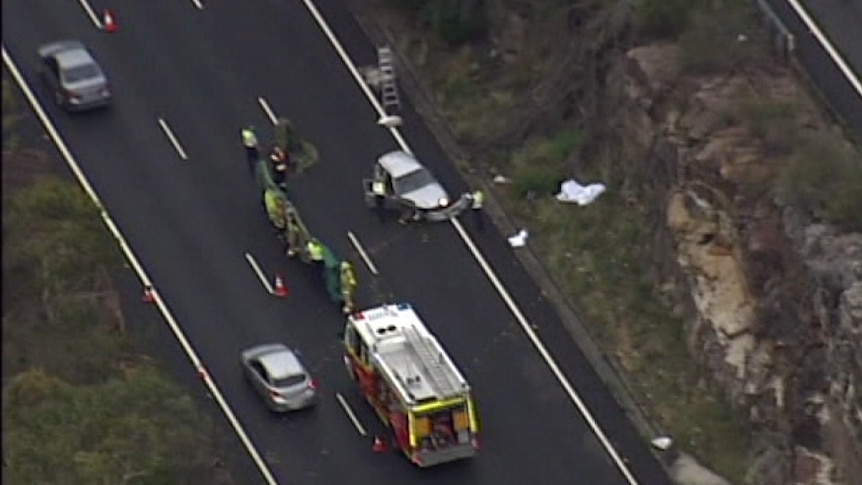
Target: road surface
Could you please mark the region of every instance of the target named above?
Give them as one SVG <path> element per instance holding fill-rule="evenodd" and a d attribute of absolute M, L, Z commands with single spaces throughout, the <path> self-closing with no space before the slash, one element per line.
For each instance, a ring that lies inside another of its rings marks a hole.
<path fill-rule="evenodd" d="M 363 205 L 360 181 L 377 155 L 399 147 L 389 133 L 375 124 L 377 116 L 303 2 L 252 0 L 243 3 L 214 1 L 197 8 L 193 2 L 159 0 L 90 5 L 95 12 L 112 7 L 120 28 L 114 35 L 97 31 L 80 2 L 27 1 L 3 3 L 3 44 L 44 106 L 174 317 L 279 484 L 406 483 L 489 484 L 621 484 L 662 485 L 669 482 L 665 474 L 562 327 L 557 315 L 515 259 L 503 236 L 490 230 L 478 234 L 464 222 L 474 241 L 591 414 L 580 412 L 458 233 L 448 223 L 407 227 L 379 222 Z M 287 260 L 269 227 L 239 144 L 239 129 L 248 122 L 259 126 L 262 139 L 270 139 L 272 126 L 260 100 L 276 114 L 287 116 L 319 148 L 322 162 L 292 183 L 292 195 L 311 231 L 340 254 L 352 259 L 360 271 L 360 305 L 407 300 L 415 305 L 473 385 L 479 409 L 483 447 L 477 459 L 428 470 L 416 470 L 397 454 L 373 454 L 370 437 L 381 429 L 345 374 L 339 351 L 340 311 L 329 302 L 318 278 L 299 263 Z M 111 77 L 116 104 L 108 111 L 71 117 L 59 111 L 37 81 L 35 52 L 39 44 L 67 37 L 78 38 L 90 46 Z M 242 378 L 238 361 L 240 349 L 268 341 L 284 341 L 299 349 L 321 383 L 322 402 L 315 411 L 282 417 L 268 413 Z M 408 104 L 402 135 L 454 194 L 468 189 Z M 340 2 L 326 1 L 318 7 L 357 65 L 372 62 L 374 51 Z M 276 299 L 265 291 L 248 259 L 250 255 L 268 279 L 279 271 L 291 289 L 288 299 Z M 366 270 L 345 234 L 355 233 L 381 273 L 377 278 Z M 343 394 L 370 436 L 359 436 L 334 393 Z M 624 463 L 615 461 L 592 427 L 597 422 Z M 194 368 L 178 364 L 177 372 L 193 376 Z"/>
<path fill-rule="evenodd" d="M 862 69 L 862 0 L 766 0 L 797 40 L 795 54 L 817 87 L 837 114 L 843 119 L 858 142 L 862 142 L 862 90 L 857 83 Z M 852 78 L 856 79 L 857 87 L 848 79 L 848 75 L 841 70 L 821 39 L 814 32 L 819 31 L 841 59 L 845 62 Z M 799 9 L 807 15 L 812 24 L 807 24 Z"/>

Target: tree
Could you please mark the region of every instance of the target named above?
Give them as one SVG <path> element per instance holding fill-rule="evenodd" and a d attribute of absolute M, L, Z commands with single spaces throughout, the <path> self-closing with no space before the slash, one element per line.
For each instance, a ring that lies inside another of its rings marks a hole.
<path fill-rule="evenodd" d="M 6 386 L 3 404 L 3 443 L 6 462 L 5 478 L 12 484 L 28 484 L 32 483 L 64 485 L 92 484 L 163 485 L 194 483 L 195 468 L 204 466 L 211 451 L 199 432 L 204 421 L 195 412 L 192 401 L 151 367 L 141 366 L 128 370 L 124 377 L 89 386 L 73 386 L 40 370 L 32 370 L 19 374 Z"/>

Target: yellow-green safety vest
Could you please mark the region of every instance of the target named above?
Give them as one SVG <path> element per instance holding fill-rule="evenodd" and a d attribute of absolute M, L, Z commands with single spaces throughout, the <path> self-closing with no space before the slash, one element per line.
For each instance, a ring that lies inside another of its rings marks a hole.
<path fill-rule="evenodd" d="M 257 146 L 257 140 L 256 136 L 252 130 L 248 129 L 243 129 L 241 133 L 243 145 L 249 148 Z"/>
<path fill-rule="evenodd" d="M 477 190 L 472 193 L 472 209 L 481 209 L 483 204 L 484 199 L 484 195 L 481 190 Z"/>
<path fill-rule="evenodd" d="M 309 241 L 307 244 L 307 248 L 309 256 L 312 261 L 321 261 L 323 258 L 323 248 L 321 244 L 314 241 Z"/>
<path fill-rule="evenodd" d="M 357 284 L 354 273 L 350 264 L 345 262 L 341 266 L 341 280 L 343 289 L 351 290 Z"/>
<path fill-rule="evenodd" d="M 384 196 L 385 194 L 385 186 L 384 182 L 377 180 L 375 180 L 372 184 L 372 191 L 374 195 L 380 196 Z"/>

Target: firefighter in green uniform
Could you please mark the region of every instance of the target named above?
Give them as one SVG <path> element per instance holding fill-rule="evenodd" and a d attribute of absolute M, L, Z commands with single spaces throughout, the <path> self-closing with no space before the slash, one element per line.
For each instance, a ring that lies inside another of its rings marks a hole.
<path fill-rule="evenodd" d="M 285 202 L 278 192 L 274 189 L 267 189 L 264 193 L 264 201 L 268 216 L 272 224 L 279 230 L 284 230 L 286 226 L 285 209 Z"/>
<path fill-rule="evenodd" d="M 349 314 L 354 308 L 354 301 L 353 297 L 357 285 L 357 281 L 351 263 L 347 261 L 342 261 L 340 265 L 340 283 L 343 305 L 342 310 L 344 314 Z"/>

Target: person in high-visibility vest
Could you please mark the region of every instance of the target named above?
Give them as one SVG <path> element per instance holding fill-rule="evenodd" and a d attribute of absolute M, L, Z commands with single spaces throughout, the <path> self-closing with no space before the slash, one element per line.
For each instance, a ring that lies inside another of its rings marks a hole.
<path fill-rule="evenodd" d="M 285 210 L 283 206 L 283 202 L 280 198 L 276 190 L 272 189 L 267 189 L 264 193 L 264 201 L 268 216 L 272 224 L 278 229 L 282 230 L 286 228 L 285 214 Z"/>
<path fill-rule="evenodd" d="M 247 161 L 251 169 L 254 170 L 254 164 L 259 159 L 258 142 L 253 125 L 249 125 L 241 130 L 241 137 L 243 146 L 246 152 Z"/>
<path fill-rule="evenodd" d="M 375 202 L 375 209 L 381 222 L 383 222 L 385 217 L 385 203 L 386 193 L 385 182 L 381 179 L 377 178 L 372 181 L 372 185 L 371 187 Z"/>
<path fill-rule="evenodd" d="M 287 253 L 288 257 L 294 257 L 301 246 L 301 230 L 298 215 L 293 207 L 289 207 L 287 210 L 286 224 L 287 244 Z"/>
<path fill-rule="evenodd" d="M 321 262 L 323 259 L 323 245 L 315 238 L 310 239 L 306 245 L 306 249 L 309 259 L 313 262 Z"/>
<path fill-rule="evenodd" d="M 342 310 L 344 314 L 348 314 L 354 309 L 354 301 L 353 297 L 357 285 L 357 281 L 351 264 L 347 261 L 342 261 L 340 267 L 340 283 L 343 302 Z"/>
<path fill-rule="evenodd" d="M 471 203 L 471 208 L 476 226 L 479 231 L 483 230 L 484 225 L 482 209 L 483 209 L 484 197 L 484 193 L 480 190 L 476 190 L 469 194 L 468 195 L 468 199 Z"/>

